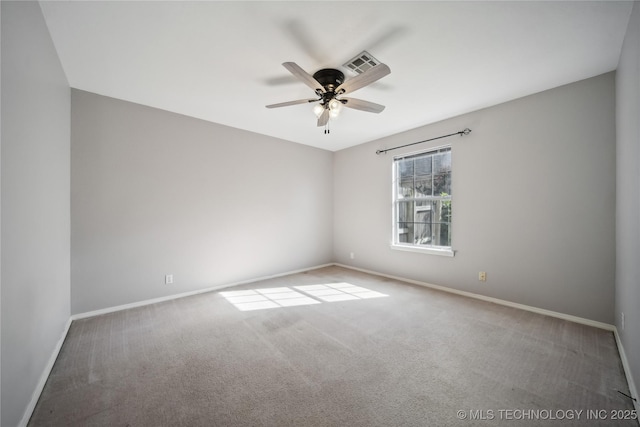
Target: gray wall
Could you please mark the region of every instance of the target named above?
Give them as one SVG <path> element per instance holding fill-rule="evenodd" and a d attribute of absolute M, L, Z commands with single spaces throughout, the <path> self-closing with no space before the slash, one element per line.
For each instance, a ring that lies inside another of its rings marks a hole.
<path fill-rule="evenodd" d="M 334 259 L 340 263 L 435 284 L 608 323 L 614 322 L 615 218 L 615 105 L 614 72 L 579 82 L 334 153 Z M 453 247 L 457 252 L 454 258 L 391 250 L 391 168 L 394 155 L 444 144 L 453 143 Z M 466 127 L 473 129 L 469 136 L 437 141 L 378 155 L 375 150 L 418 141 L 462 130 Z M 478 273 L 487 271 L 487 283 L 478 282 Z M 349 252 L 355 252 L 355 259 L 349 259 Z"/>
<path fill-rule="evenodd" d="M 640 306 L 640 234 L 640 4 L 635 2 L 625 39 L 617 72 L 616 86 L 617 90 L 616 104 L 617 122 L 617 218 L 616 222 L 617 232 L 616 251 L 617 255 L 616 272 L 616 317 L 615 322 L 631 367 L 636 387 L 640 386 Z M 624 311 L 626 329 L 622 330 L 621 315 Z"/>
<path fill-rule="evenodd" d="M 72 261 L 72 313 L 78 313 L 191 291 L 328 263 L 332 261 L 332 153 L 143 106 L 72 89 L 71 209 L 72 213 L 71 247 Z M 164 285 L 165 274 L 174 274 L 173 285 Z"/>
<path fill-rule="evenodd" d="M 70 315 L 70 177 L 69 173 L 70 127 L 69 123 L 70 105 L 69 88 L 37 2 L 12 3 L 3 1 L 1 5 L 2 72 L 1 191 L 1 266 L 2 305 L 1 310 L 1 353 L 2 426 L 16 426 L 23 416 L 46 366 L 63 332 Z"/>

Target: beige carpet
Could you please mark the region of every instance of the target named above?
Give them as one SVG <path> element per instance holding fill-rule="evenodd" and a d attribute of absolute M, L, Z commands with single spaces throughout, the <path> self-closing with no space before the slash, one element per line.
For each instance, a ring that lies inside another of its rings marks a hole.
<path fill-rule="evenodd" d="M 615 390 L 629 393 L 612 333 L 603 330 L 336 267 L 331 267 L 73 322 L 65 342 L 29 424 L 33 426 L 420 426 L 531 425 L 568 426 L 625 425 L 638 426 L 636 421 L 612 422 L 611 410 L 633 410 L 630 401 Z"/>

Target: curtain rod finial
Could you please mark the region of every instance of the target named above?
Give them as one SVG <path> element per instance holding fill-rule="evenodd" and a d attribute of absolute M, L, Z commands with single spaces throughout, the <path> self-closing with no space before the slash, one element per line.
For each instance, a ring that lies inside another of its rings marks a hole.
<path fill-rule="evenodd" d="M 469 128 L 465 128 L 462 132 L 464 135 L 467 135 L 472 132 L 471 131 Z"/>

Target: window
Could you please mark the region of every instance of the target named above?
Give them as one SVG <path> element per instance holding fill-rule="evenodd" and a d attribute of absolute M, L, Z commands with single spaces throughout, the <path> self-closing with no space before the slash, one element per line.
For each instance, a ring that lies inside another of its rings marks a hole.
<path fill-rule="evenodd" d="M 452 170 L 451 165 L 451 147 L 447 146 L 421 153 L 394 158 L 393 169 L 393 239 L 392 248 L 397 249 L 417 250 L 452 256 L 451 243 L 452 196 L 451 189 Z"/>

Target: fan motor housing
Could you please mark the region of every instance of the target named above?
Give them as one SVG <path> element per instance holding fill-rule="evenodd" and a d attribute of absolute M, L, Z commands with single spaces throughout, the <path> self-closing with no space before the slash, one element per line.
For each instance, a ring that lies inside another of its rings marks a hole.
<path fill-rule="evenodd" d="M 344 81 L 344 75 L 341 71 L 334 69 L 322 69 L 313 74 L 313 78 L 319 82 L 323 86 L 327 92 L 334 92 L 337 87 L 341 85 Z"/>

